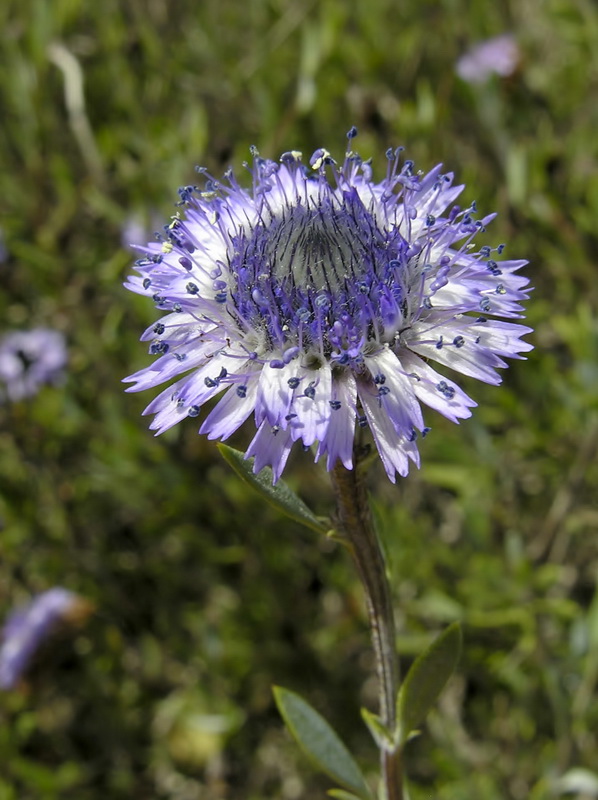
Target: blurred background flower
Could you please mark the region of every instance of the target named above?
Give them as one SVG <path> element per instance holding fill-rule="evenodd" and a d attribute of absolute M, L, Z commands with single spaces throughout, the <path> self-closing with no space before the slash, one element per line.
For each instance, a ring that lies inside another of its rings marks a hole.
<path fill-rule="evenodd" d="M 58 384 L 62 380 L 67 360 L 67 352 L 64 337 L 60 332 L 44 328 L 36 328 L 31 330 L 9 332 L 0 338 L 0 399 L 16 401 L 35 395 L 44 384 Z"/>
<path fill-rule="evenodd" d="M 506 33 L 475 44 L 460 57 L 456 64 L 456 71 L 460 78 L 469 83 L 485 83 L 491 76 L 508 77 L 514 73 L 519 64 L 521 56 L 517 41 L 513 35 Z"/>
<path fill-rule="evenodd" d="M 29 604 L 17 608 L 10 613 L 0 634 L 0 689 L 14 689 L 26 676 L 36 655 L 58 630 L 68 628 L 75 629 L 87 617 L 91 610 L 90 604 L 74 593 L 61 587 L 54 587 L 34 597 Z"/>

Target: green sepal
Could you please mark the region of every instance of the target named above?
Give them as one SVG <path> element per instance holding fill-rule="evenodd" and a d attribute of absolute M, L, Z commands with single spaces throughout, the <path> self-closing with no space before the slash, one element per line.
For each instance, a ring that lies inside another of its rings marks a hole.
<path fill-rule="evenodd" d="M 238 476 L 258 492 L 266 501 L 292 519 L 320 533 L 328 534 L 331 526 L 320 520 L 294 492 L 287 484 L 282 481 L 273 486 L 273 476 L 271 468 L 265 467 L 257 474 L 253 474 L 253 465 L 254 459 L 245 459 L 243 453 L 224 444 L 218 444 L 218 449 L 225 460 Z"/>
<path fill-rule="evenodd" d="M 326 720 L 299 695 L 282 687 L 274 686 L 273 690 L 276 703 L 280 713 L 290 733 L 313 764 L 350 793 L 346 798 L 354 796 L 360 800 L 371 800 L 372 796 L 361 771 L 344 744 Z"/>
<path fill-rule="evenodd" d="M 371 712 L 365 708 L 361 708 L 361 715 L 377 745 L 380 750 L 395 751 L 397 746 L 396 738 L 388 727 L 383 724 L 379 716 Z"/>
<path fill-rule="evenodd" d="M 423 721 L 436 701 L 454 670 L 460 657 L 462 644 L 461 627 L 459 623 L 453 623 L 434 641 L 426 651 L 417 658 L 411 667 L 399 692 L 397 701 L 398 733 L 398 742 L 401 747 Z"/>

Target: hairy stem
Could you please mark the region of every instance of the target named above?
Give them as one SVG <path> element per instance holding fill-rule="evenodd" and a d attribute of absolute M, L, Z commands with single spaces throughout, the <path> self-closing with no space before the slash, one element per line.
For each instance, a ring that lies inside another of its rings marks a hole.
<path fill-rule="evenodd" d="M 336 499 L 338 523 L 349 544 L 364 589 L 375 657 L 379 688 L 380 708 L 379 712 L 382 723 L 393 732 L 396 726 L 396 703 L 399 675 L 398 662 L 396 654 L 394 617 L 389 584 L 383 555 L 373 523 L 366 490 L 363 471 L 359 467 L 358 451 L 355 452 L 355 469 L 348 470 L 338 463 L 331 473 L 332 483 Z M 403 800 L 400 752 L 383 750 L 381 754 L 381 766 L 386 800 Z"/>

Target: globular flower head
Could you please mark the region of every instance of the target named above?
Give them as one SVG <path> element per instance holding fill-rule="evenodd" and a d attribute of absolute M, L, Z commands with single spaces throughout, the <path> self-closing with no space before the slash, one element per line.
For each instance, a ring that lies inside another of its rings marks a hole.
<path fill-rule="evenodd" d="M 493 384 L 501 381 L 496 369 L 506 365 L 502 358 L 532 349 L 519 338 L 531 329 L 493 317 L 519 318 L 527 280 L 515 274 L 526 261 L 498 260 L 503 248 L 478 247 L 473 243 L 494 215 L 477 219 L 475 204 L 461 210 L 455 203 L 463 188 L 437 166 L 425 175 L 402 158 L 401 149 L 387 151 L 386 177 L 376 183 L 370 164 L 349 150 L 340 168 L 326 150 L 319 149 L 304 166 L 299 152 L 285 152 L 277 163 L 253 154 L 250 189 L 243 189 L 230 169 L 221 183 L 206 175 L 205 186 L 180 188 L 180 208 L 160 240 L 145 247 L 127 287 L 152 299 L 163 316 L 142 335 L 157 361 L 126 379 L 136 392 L 176 379 L 144 411 L 155 416 L 150 427 L 161 433 L 187 417 L 197 417 L 206 402 L 223 393 L 199 429 L 210 438 L 227 439 L 252 414 L 258 429 L 246 453 L 255 457 L 254 471 L 271 464 L 275 480 L 280 476 L 294 441 L 309 447 L 317 442 L 316 459 L 325 456 L 328 470 L 338 461 L 352 469 L 355 429 L 369 427 L 389 478 L 407 474 L 410 459 L 419 465 L 418 434 L 427 434 L 420 404 L 428 405 L 454 421 L 468 417 L 474 403 L 454 381 L 435 371 L 429 361 Z"/>
<path fill-rule="evenodd" d="M 64 337 L 59 331 L 43 328 L 37 328 L 30 330 L 9 332 L 0 339 L 0 400 L 17 401 L 35 395 L 44 384 L 52 384 L 61 380 L 67 361 L 67 352 Z"/>
<path fill-rule="evenodd" d="M 72 592 L 61 587 L 54 587 L 34 597 L 29 604 L 12 612 L 5 624 L 0 637 L 0 689 L 13 689 L 27 672 L 38 650 L 48 639 L 60 624 L 67 622 L 77 624 L 91 612 L 91 604 Z"/>

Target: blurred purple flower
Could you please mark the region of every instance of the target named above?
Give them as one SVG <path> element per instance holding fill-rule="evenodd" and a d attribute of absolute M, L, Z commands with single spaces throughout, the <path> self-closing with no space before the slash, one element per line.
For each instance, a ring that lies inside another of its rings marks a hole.
<path fill-rule="evenodd" d="M 91 605 L 73 592 L 60 587 L 55 587 L 38 595 L 27 605 L 12 612 L 5 623 L 0 640 L 0 688 L 7 690 L 15 688 L 19 681 L 26 673 L 37 651 L 62 622 L 77 620 L 89 613 Z"/>
<path fill-rule="evenodd" d="M 507 77 L 514 73 L 520 60 L 520 51 L 513 34 L 502 34 L 474 45 L 457 61 L 456 71 L 460 78 L 469 83 L 485 83 L 493 74 L 502 77 Z"/>
<path fill-rule="evenodd" d="M 140 216 L 136 215 L 131 215 L 126 218 L 121 228 L 121 244 L 125 247 L 140 245 L 146 242 L 150 235 L 146 226 Z"/>
<path fill-rule="evenodd" d="M 125 248 L 145 245 L 148 240 L 152 235 L 152 231 L 161 229 L 162 225 L 162 220 L 156 212 L 152 212 L 148 224 L 140 214 L 132 214 L 126 218 L 121 228 L 121 243 Z"/>
<path fill-rule="evenodd" d="M 425 175 L 401 157 L 401 149 L 387 151 L 387 176 L 377 184 L 372 177 L 372 167 L 351 151 L 339 169 L 327 150 L 318 149 L 305 167 L 298 152 L 285 152 L 278 163 L 263 159 L 253 150 L 252 189 L 242 189 L 230 169 L 221 183 L 206 174 L 205 188 L 190 186 L 179 189 L 181 212 L 166 226 L 163 240 L 136 249 L 144 253 L 126 287 L 152 299 L 160 312 L 169 312 L 142 334 L 157 361 L 126 379 L 137 392 L 178 378 L 144 410 L 156 416 L 149 427 L 161 433 L 187 417 L 197 417 L 205 403 L 227 390 L 199 428 L 212 439 L 229 437 L 253 413 L 257 432 L 245 455 L 255 456 L 254 471 L 271 464 L 276 481 L 284 468 L 293 443 L 300 440 L 306 448 L 317 442 L 316 459 L 326 456 L 329 471 L 338 460 L 351 469 L 355 426 L 369 427 L 389 478 L 408 473 L 409 459 L 419 465 L 417 435 L 427 433 L 420 404 L 428 405 L 453 421 L 469 417 L 475 402 L 455 383 L 432 369 L 430 360 L 493 385 L 501 382 L 496 369 L 507 366 L 504 359 L 533 348 L 519 339 L 531 329 L 490 317 L 520 318 L 528 280 L 516 274 L 525 260 L 495 260 L 504 248 L 475 247 L 474 239 L 496 215 L 477 218 L 475 203 L 463 209 L 453 204 L 464 187 L 453 185 L 453 173 L 442 174 L 440 164 Z"/>
<path fill-rule="evenodd" d="M 67 360 L 67 353 L 64 336 L 55 330 L 40 328 L 27 331 L 14 331 L 3 336 L 0 340 L 0 400 L 16 401 L 35 395 L 43 384 L 55 384 L 61 379 Z"/>
<path fill-rule="evenodd" d="M 8 250 L 5 241 L 4 232 L 0 227 L 0 264 L 4 264 L 8 259 Z"/>

